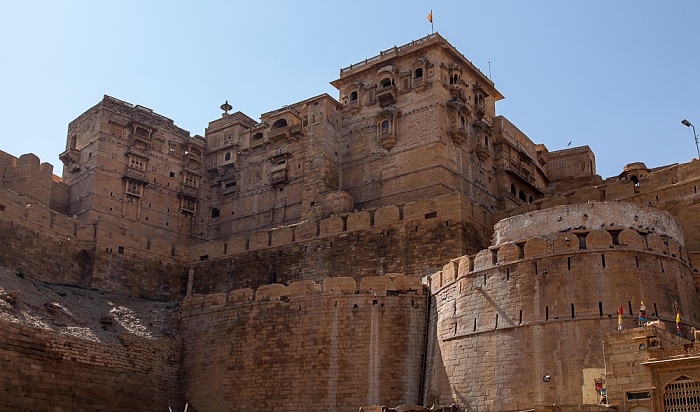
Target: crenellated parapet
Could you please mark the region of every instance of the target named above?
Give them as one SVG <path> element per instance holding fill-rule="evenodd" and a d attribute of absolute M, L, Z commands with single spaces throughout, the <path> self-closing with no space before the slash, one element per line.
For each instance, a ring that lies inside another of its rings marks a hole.
<path fill-rule="evenodd" d="M 596 399 L 596 392 L 592 380 L 583 378 L 587 374 L 602 374 L 605 367 L 600 347 L 602 333 L 618 329 L 618 310 L 622 309 L 622 329 L 636 328 L 641 301 L 645 303 L 647 317 L 675 329 L 675 307 L 679 307 L 682 328 L 688 330 L 700 320 L 693 274 L 680 225 L 667 213 L 650 208 L 621 202 L 599 203 L 570 205 L 526 213 L 503 220 L 496 224 L 492 246 L 475 254 L 452 259 L 439 271 L 423 279 L 430 289 L 435 310 L 430 320 L 435 329 L 431 353 L 439 353 L 432 360 L 434 375 L 443 367 L 450 379 L 442 383 L 436 378 L 427 391 L 482 399 L 483 394 L 474 389 L 480 385 L 498 386 L 494 376 L 499 376 L 500 382 L 518 382 L 518 377 L 531 376 L 533 384 L 525 388 L 514 383 L 500 388 L 510 395 L 502 397 L 498 410 L 523 409 L 517 405 L 551 402 L 547 391 L 551 388 L 566 399 Z M 558 361 L 565 356 L 569 362 L 563 371 Z M 552 385 L 541 379 L 543 375 L 551 375 Z M 468 377 L 458 374 L 462 367 L 470 372 Z M 477 399 L 472 405 L 481 405 Z"/>
<path fill-rule="evenodd" d="M 485 231 L 490 230 L 490 220 L 480 207 L 470 201 L 462 194 L 456 192 L 433 198 L 410 202 L 400 205 L 393 205 L 350 213 L 342 213 L 318 220 L 306 220 L 295 224 L 254 231 L 224 240 L 203 241 L 195 244 L 189 249 L 189 259 L 195 262 L 199 260 L 221 258 L 247 252 L 281 247 L 300 242 L 340 236 L 362 231 L 404 226 L 416 228 L 423 221 L 460 221 L 464 215 L 474 216 L 474 223 L 482 226 Z"/>
<path fill-rule="evenodd" d="M 351 277 L 333 277 L 324 279 L 319 283 L 309 280 L 293 282 L 288 285 L 280 284 L 270 284 L 261 286 L 254 290 L 250 288 L 237 289 L 227 293 L 222 292 L 205 295 L 191 295 L 184 298 L 183 305 L 183 316 L 198 314 L 229 307 L 270 302 L 293 303 L 301 298 L 323 299 L 330 298 L 337 298 L 341 296 L 358 295 L 373 297 L 402 296 L 424 296 L 427 290 L 422 283 L 421 278 L 404 276 L 400 274 L 388 274 L 384 276 L 371 276 L 363 278 L 359 284 Z"/>

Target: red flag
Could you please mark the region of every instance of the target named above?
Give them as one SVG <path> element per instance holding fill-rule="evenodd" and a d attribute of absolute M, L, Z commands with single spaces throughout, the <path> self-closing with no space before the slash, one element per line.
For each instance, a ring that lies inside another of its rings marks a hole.
<path fill-rule="evenodd" d="M 622 330 L 622 321 L 623 309 L 622 305 L 620 305 L 617 314 L 618 312 L 618 330 Z"/>

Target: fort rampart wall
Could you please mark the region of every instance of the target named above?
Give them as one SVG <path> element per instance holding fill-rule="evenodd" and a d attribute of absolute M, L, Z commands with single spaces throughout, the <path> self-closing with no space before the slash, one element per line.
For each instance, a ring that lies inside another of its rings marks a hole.
<path fill-rule="evenodd" d="M 103 223 L 85 224 L 77 219 L 66 216 L 13 191 L 0 189 L 0 265 L 16 270 L 30 278 L 53 283 L 70 284 L 161 299 L 175 299 L 184 295 L 187 283 L 187 272 L 182 263 L 184 256 L 174 245 L 157 238 L 150 239 L 115 225 Z M 130 273 L 143 273 L 143 276 L 126 276 Z"/>
<path fill-rule="evenodd" d="M 182 402 L 177 391 L 177 375 L 180 349 L 177 341 L 167 338 L 151 340 L 128 334 L 120 335 L 121 344 L 107 344 L 85 340 L 6 321 L 0 319 L 0 410 L 62 411 L 96 410 L 105 411 L 144 410 L 167 410 L 169 405 L 178 406 Z"/>
<path fill-rule="evenodd" d="M 617 330 L 617 308 L 623 307 L 623 328 L 636 327 L 640 300 L 645 302 L 648 319 L 659 319 L 672 325 L 675 319 L 674 304 L 679 301 L 683 328 L 687 329 L 700 318 L 692 273 L 686 250 L 679 241 L 651 228 L 652 218 L 640 221 L 644 228 L 627 228 L 615 225 L 592 229 L 571 229 L 546 233 L 550 226 L 543 222 L 533 224 L 529 230 L 544 232 L 541 236 L 515 237 L 473 255 L 451 260 L 442 270 L 427 278 L 433 297 L 430 319 L 426 400 L 444 404 L 453 401 L 462 407 L 497 410 L 521 410 L 544 404 L 577 403 L 597 403 L 594 380 L 584 378 L 605 373 L 602 347 L 603 333 Z M 594 221 L 596 207 L 624 214 L 645 208 L 629 204 L 578 205 L 577 214 L 587 213 Z M 555 222 L 559 214 L 554 209 L 535 213 L 548 214 Z M 522 228 L 512 225 L 517 230 L 504 232 L 505 237 L 521 233 Z M 656 212 L 656 219 L 664 220 L 664 212 Z"/>
<path fill-rule="evenodd" d="M 363 278 L 359 284 L 349 277 L 329 278 L 318 284 L 311 281 L 294 282 L 288 286 L 277 284 L 261 286 L 257 290 L 243 289 L 203 296 L 188 296 L 183 303 L 180 331 L 183 347 L 181 374 L 185 397 L 196 410 L 215 410 L 356 411 L 361 405 L 418 403 L 424 348 L 426 293 L 420 279 L 396 275 Z"/>
<path fill-rule="evenodd" d="M 422 276 L 439 269 L 446 260 L 467 253 L 475 253 L 490 242 L 491 227 L 490 216 L 459 192 L 426 200 L 407 203 L 401 206 L 389 206 L 377 209 L 333 216 L 319 221 L 305 221 L 296 225 L 254 232 L 247 236 L 235 237 L 227 241 L 207 241 L 191 246 L 189 258 L 195 273 L 193 291 L 204 294 L 231 290 L 243 287 L 256 287 L 270 283 L 288 283 L 301 280 L 319 280 L 331 276 L 348 276 L 359 280 L 365 277 L 394 272 Z"/>
<path fill-rule="evenodd" d="M 639 179 L 638 184 L 630 180 L 624 179 L 610 178 L 599 184 L 550 196 L 527 205 L 496 215 L 494 221 L 536 210 L 542 210 L 559 205 L 571 205 L 593 201 L 622 201 L 655 208 L 670 213 L 681 225 L 685 234 L 684 244 L 689 251 L 693 268 L 700 268 L 700 221 L 696 218 L 700 212 L 700 161 L 693 161 L 688 163 L 671 166 L 644 174 Z"/>

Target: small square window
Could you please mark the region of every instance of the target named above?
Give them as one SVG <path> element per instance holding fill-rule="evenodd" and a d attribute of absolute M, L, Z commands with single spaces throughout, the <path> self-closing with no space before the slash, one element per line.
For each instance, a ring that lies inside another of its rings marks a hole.
<path fill-rule="evenodd" d="M 124 247 L 122 246 L 118 246 L 118 254 L 124 254 Z"/>

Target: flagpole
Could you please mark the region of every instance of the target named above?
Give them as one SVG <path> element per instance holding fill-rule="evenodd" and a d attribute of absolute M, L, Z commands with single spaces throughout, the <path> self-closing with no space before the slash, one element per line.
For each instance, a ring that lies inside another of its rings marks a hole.
<path fill-rule="evenodd" d="M 430 18 L 431 26 L 431 34 L 434 34 L 434 28 L 432 14 L 432 9 L 430 13 L 431 19 Z"/>

